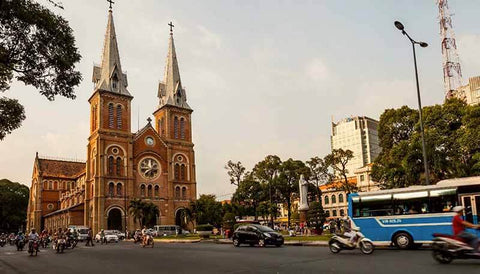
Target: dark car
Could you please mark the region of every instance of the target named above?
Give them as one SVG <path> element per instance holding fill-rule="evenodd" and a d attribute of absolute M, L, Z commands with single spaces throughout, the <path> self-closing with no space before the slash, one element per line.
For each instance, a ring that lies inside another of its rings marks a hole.
<path fill-rule="evenodd" d="M 268 245 L 274 245 L 280 247 L 284 242 L 283 236 L 279 233 L 268 227 L 260 225 L 252 224 L 247 225 L 243 225 L 237 228 L 233 235 L 233 243 L 237 248 L 241 244 L 249 244 L 251 247 L 257 244 L 261 247 Z"/>

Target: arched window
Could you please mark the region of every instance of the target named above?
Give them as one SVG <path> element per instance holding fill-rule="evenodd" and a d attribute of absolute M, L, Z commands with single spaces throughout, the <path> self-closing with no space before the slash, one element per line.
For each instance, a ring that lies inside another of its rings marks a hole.
<path fill-rule="evenodd" d="M 336 197 L 337 196 L 333 195 L 332 194 L 331 199 L 332 204 L 336 203 Z"/>
<path fill-rule="evenodd" d="M 175 189 L 175 198 L 178 199 L 180 198 L 180 188 L 178 185 Z"/>
<path fill-rule="evenodd" d="M 109 128 L 114 128 L 114 108 L 113 103 L 110 103 L 108 106 L 108 112 L 109 124 Z"/>
<path fill-rule="evenodd" d="M 112 156 L 111 155 L 108 159 L 108 173 L 109 175 L 113 175 L 114 169 L 114 157 Z"/>
<path fill-rule="evenodd" d="M 147 191 L 148 197 L 152 197 L 152 185 L 148 185 L 148 193 Z"/>
<path fill-rule="evenodd" d="M 155 197 L 158 197 L 159 195 L 159 186 L 157 185 L 155 185 L 154 189 L 154 193 Z"/>
<path fill-rule="evenodd" d="M 112 78 L 112 87 L 115 91 L 117 89 L 118 85 L 118 77 L 116 73 L 115 73 Z"/>
<path fill-rule="evenodd" d="M 109 183 L 109 188 L 108 193 L 110 197 L 113 197 L 114 195 L 114 183 L 110 182 L 112 183 Z"/>
<path fill-rule="evenodd" d="M 339 203 L 343 203 L 344 201 L 343 194 L 339 194 L 338 198 L 339 202 Z"/>
<path fill-rule="evenodd" d="M 345 209 L 341 209 L 340 212 L 340 216 L 344 217 L 343 216 L 345 215 L 344 210 Z"/>
<path fill-rule="evenodd" d="M 180 165 L 179 164 L 175 164 L 174 169 L 174 178 L 175 180 L 179 180 Z"/>
<path fill-rule="evenodd" d="M 185 119 L 182 117 L 180 120 L 180 137 L 181 139 L 185 139 Z"/>
<path fill-rule="evenodd" d="M 330 197 L 326 196 L 325 195 L 324 200 L 325 205 L 329 204 L 329 198 Z"/>
<path fill-rule="evenodd" d="M 141 197 L 145 197 L 145 185 L 142 184 L 140 188 L 140 193 Z"/>
<path fill-rule="evenodd" d="M 185 180 L 186 176 L 185 177 L 186 170 L 185 165 L 181 165 L 180 168 L 180 178 L 181 180 Z"/>
<path fill-rule="evenodd" d="M 187 194 L 186 191 L 187 193 L 187 188 L 186 187 L 182 187 L 182 200 L 186 200 L 187 198 Z"/>
<path fill-rule="evenodd" d="M 327 210 L 324 212 L 326 213 L 326 217 L 330 217 L 330 212 L 331 211 Z"/>
<path fill-rule="evenodd" d="M 53 183 L 54 182 L 50 181 L 48 183 L 48 188 L 49 190 L 53 190 Z"/>
<path fill-rule="evenodd" d="M 117 183 L 117 188 L 116 192 L 117 196 L 122 196 L 122 185 L 121 183 Z"/>
<path fill-rule="evenodd" d="M 116 172 L 117 176 L 121 176 L 122 174 L 121 175 L 122 171 L 121 173 L 122 169 L 122 160 L 119 156 L 116 160 Z"/>
<path fill-rule="evenodd" d="M 332 216 L 335 217 L 337 216 L 337 211 L 336 210 L 332 210 Z"/>
<path fill-rule="evenodd" d="M 178 117 L 175 116 L 174 119 L 174 137 L 176 140 L 179 136 L 178 131 L 179 124 L 178 126 L 179 120 L 178 122 Z"/>
<path fill-rule="evenodd" d="M 117 129 L 121 129 L 122 127 L 122 109 L 121 105 L 118 105 L 117 108 L 117 114 L 116 112 L 117 118 Z"/>

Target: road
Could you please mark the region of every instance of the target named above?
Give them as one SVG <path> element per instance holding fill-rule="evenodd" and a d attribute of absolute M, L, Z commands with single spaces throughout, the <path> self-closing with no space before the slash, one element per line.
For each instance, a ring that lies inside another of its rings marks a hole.
<path fill-rule="evenodd" d="M 371 255 L 364 255 L 357 251 L 343 251 L 338 254 L 331 254 L 327 247 L 285 246 L 280 248 L 270 247 L 264 248 L 243 246 L 238 248 L 225 244 L 204 243 L 156 244 L 154 248 L 143 248 L 130 242 L 91 247 L 86 247 L 81 244 L 74 250 L 66 250 L 64 254 L 55 254 L 52 249 L 44 250 L 36 257 L 29 257 L 26 252 L 16 252 L 14 248 L 10 246 L 0 248 L 0 274 L 7 273 L 86 273 L 90 274 L 99 273 L 207 273 L 370 273 L 399 273 L 404 274 L 425 273 L 477 273 L 480 268 L 480 261 L 467 260 L 463 261 L 455 261 L 449 265 L 440 265 L 433 260 L 428 250 L 403 251 L 393 250 L 377 250 Z"/>

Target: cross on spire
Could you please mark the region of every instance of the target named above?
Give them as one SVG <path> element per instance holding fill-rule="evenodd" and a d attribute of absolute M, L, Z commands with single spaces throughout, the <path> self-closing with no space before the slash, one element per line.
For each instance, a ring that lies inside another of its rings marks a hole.
<path fill-rule="evenodd" d="M 112 4 L 116 3 L 115 2 L 111 0 L 107 0 L 108 3 L 109 1 L 109 9 L 112 10 Z"/>
<path fill-rule="evenodd" d="M 171 22 L 167 25 L 170 26 L 170 34 L 173 34 L 173 28 L 174 26 L 172 22 Z"/>

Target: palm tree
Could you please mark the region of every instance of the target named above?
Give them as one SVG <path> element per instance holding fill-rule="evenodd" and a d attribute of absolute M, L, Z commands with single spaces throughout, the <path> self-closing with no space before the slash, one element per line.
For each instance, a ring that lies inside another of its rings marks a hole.
<path fill-rule="evenodd" d="M 139 222 L 141 227 L 143 226 L 143 219 L 145 218 L 143 209 L 145 204 L 141 199 L 134 199 L 130 201 L 129 210 L 131 216 L 133 216 L 134 222 L 135 223 L 136 223 L 138 219 Z"/>
<path fill-rule="evenodd" d="M 143 205 L 142 209 L 145 223 L 147 225 L 155 224 L 156 223 L 156 219 L 159 215 L 160 214 L 158 206 L 151 202 L 144 202 Z"/>

